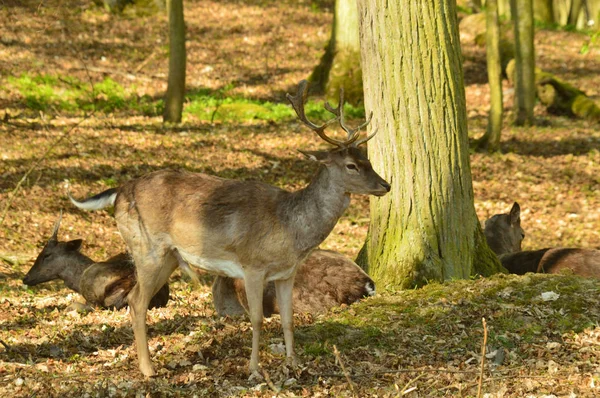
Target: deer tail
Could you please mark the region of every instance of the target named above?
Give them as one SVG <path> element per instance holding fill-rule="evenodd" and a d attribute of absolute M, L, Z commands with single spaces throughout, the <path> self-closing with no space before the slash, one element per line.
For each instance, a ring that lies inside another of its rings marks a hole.
<path fill-rule="evenodd" d="M 72 197 L 69 191 L 67 193 L 70 200 L 75 206 L 81 209 L 88 210 L 97 210 L 105 208 L 110 206 L 114 206 L 117 195 L 117 188 L 112 188 L 105 191 L 84 200 L 79 201 Z"/>

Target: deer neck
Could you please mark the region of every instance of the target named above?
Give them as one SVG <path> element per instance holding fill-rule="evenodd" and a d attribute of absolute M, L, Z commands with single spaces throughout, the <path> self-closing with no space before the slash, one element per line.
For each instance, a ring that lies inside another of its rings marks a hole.
<path fill-rule="evenodd" d="M 79 293 L 80 293 L 80 284 L 83 273 L 88 268 L 95 262 L 90 258 L 78 252 L 76 252 L 65 258 L 61 272 L 59 274 L 60 279 L 64 281 L 67 287 Z"/>
<path fill-rule="evenodd" d="M 302 256 L 307 255 L 323 241 L 330 233 L 350 203 L 350 195 L 346 192 L 345 188 L 327 167 L 322 166 L 307 187 L 291 194 L 282 208 L 284 212 L 283 217 L 286 224 L 293 235 L 296 248 Z"/>

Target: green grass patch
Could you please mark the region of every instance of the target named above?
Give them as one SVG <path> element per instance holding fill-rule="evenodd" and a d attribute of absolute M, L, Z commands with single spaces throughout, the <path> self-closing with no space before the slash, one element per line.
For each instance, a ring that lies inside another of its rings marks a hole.
<path fill-rule="evenodd" d="M 109 78 L 94 83 L 84 82 L 72 77 L 62 77 L 51 75 L 32 75 L 25 73 L 17 77 L 8 77 L 8 90 L 15 90 L 21 98 L 24 106 L 32 110 L 59 113 L 65 112 L 70 113 L 80 111 L 90 111 L 94 110 L 104 112 L 129 111 L 149 116 L 160 114 L 162 110 L 162 101 L 153 99 L 148 96 L 139 97 L 135 94 L 134 87 L 126 88 L 119 83 Z"/>
<path fill-rule="evenodd" d="M 141 114 L 147 116 L 156 116 L 161 115 L 164 107 L 163 99 L 155 99 L 148 96 L 137 96 L 133 87 L 126 87 L 109 78 L 93 84 L 80 81 L 72 77 L 61 77 L 50 75 L 38 75 L 22 74 L 20 77 L 8 77 L 8 85 L 5 89 L 17 91 L 22 100 L 23 105 L 31 110 L 48 112 L 69 113 L 94 110 L 107 113 L 120 111 Z M 209 122 L 240 123 L 256 121 L 265 121 L 278 122 L 296 119 L 296 114 L 288 103 L 279 103 L 228 95 L 233 86 L 229 85 L 219 90 L 198 89 L 188 92 L 184 109 L 186 116 Z M 332 114 L 325 110 L 322 102 L 309 101 L 305 106 L 306 115 L 310 120 L 323 121 L 331 118 Z M 345 104 L 344 111 L 346 119 L 365 118 L 364 108 Z"/>
<path fill-rule="evenodd" d="M 287 103 L 279 103 L 250 99 L 227 95 L 232 86 L 227 86 L 223 89 L 214 91 L 203 89 L 191 92 L 186 97 L 187 103 L 184 109 L 184 113 L 204 121 L 237 122 L 247 122 L 255 120 L 278 122 L 295 119 L 297 117 L 291 106 Z M 326 120 L 332 117 L 332 114 L 325 110 L 322 102 L 309 101 L 305 106 L 306 115 L 311 120 Z M 344 104 L 344 114 L 348 119 L 357 118 L 364 118 L 364 108 Z"/>

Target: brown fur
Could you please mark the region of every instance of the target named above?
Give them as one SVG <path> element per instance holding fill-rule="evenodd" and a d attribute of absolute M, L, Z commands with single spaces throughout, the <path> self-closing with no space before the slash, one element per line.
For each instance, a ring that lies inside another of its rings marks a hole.
<path fill-rule="evenodd" d="M 521 251 L 521 242 L 525 234 L 521 234 L 520 219 L 519 217 L 518 224 L 510 225 L 511 214 L 499 214 L 486 221 L 485 231 L 488 244 L 498 255 L 503 265 L 509 272 L 521 275 L 528 272 L 547 273 L 554 274 L 568 272 L 585 277 L 600 278 L 600 251 L 591 249 L 567 248 L 548 248 L 532 251 Z"/>
<path fill-rule="evenodd" d="M 298 268 L 293 289 L 293 295 L 294 311 L 314 314 L 326 312 L 333 307 L 345 304 L 351 304 L 374 293 L 374 284 L 370 277 L 355 263 L 341 254 L 332 251 L 316 250 Z M 222 316 L 231 315 L 239 315 L 249 310 L 243 280 L 224 277 L 217 277 L 213 285 L 213 299 L 217 312 Z M 263 294 L 263 312 L 266 317 L 279 313 L 276 297 L 274 284 L 272 282 L 267 285 Z"/>

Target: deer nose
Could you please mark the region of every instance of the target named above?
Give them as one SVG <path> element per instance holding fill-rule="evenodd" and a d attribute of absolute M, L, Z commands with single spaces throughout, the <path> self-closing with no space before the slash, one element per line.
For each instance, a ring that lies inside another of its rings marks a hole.
<path fill-rule="evenodd" d="M 391 188 L 391 185 L 388 183 L 384 181 L 379 184 L 387 191 L 385 192 L 390 192 Z"/>

